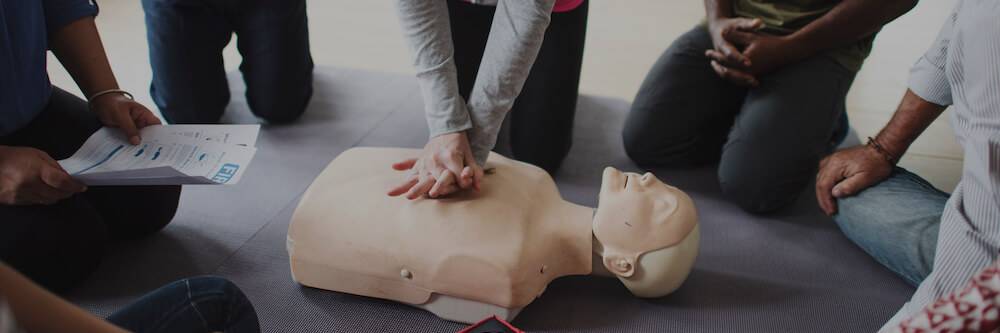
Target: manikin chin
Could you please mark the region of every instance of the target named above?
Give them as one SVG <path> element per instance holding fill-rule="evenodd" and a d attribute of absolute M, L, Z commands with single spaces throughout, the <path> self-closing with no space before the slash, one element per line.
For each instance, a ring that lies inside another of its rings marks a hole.
<path fill-rule="evenodd" d="M 402 174 L 388 167 L 394 162 L 417 156 L 419 150 L 382 148 L 355 148 L 341 154 L 322 172 L 306 192 L 290 223 L 287 240 L 293 278 L 300 284 L 311 287 L 402 302 L 425 309 L 442 318 L 467 324 L 492 315 L 510 320 L 540 295 L 551 281 L 562 276 L 596 274 L 616 277 L 637 297 L 659 297 L 671 293 L 683 283 L 692 267 L 698 251 L 699 231 L 695 207 L 688 195 L 648 174 L 623 173 L 612 168 L 605 168 L 598 209 L 563 201 L 552 178 L 541 169 L 492 153 L 487 166 L 493 169 L 484 179 L 481 192 L 466 191 L 443 199 L 420 199 L 412 201 L 386 195 L 387 190 L 404 178 Z"/>

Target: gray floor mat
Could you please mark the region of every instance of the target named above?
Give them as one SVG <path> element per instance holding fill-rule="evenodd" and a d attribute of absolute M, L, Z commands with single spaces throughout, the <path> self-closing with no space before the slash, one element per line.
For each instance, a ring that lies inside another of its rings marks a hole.
<path fill-rule="evenodd" d="M 261 149 L 245 179 L 238 186 L 186 189 L 180 215 L 165 231 L 150 239 L 120 246 L 76 299 L 98 313 L 106 313 L 146 290 L 181 276 L 214 273 L 233 279 L 246 292 L 256 306 L 265 332 L 450 332 L 462 326 L 443 321 L 419 309 L 386 301 L 301 287 L 291 281 L 285 249 L 286 226 L 302 191 L 334 155 L 353 145 L 420 147 L 428 135 L 415 82 L 407 76 L 342 70 L 317 69 L 317 94 L 306 119 L 292 126 L 267 128 L 260 139 Z M 531 332 L 792 331 L 874 332 L 908 297 L 913 290 L 843 237 L 834 224 L 819 212 L 809 191 L 789 210 L 765 217 L 750 215 L 721 199 L 713 167 L 690 170 L 654 170 L 658 177 L 687 191 L 695 200 L 702 221 L 702 246 L 695 268 L 682 289 L 667 297 L 650 300 L 633 298 L 616 279 L 573 277 L 556 280 L 541 298 L 525 309 L 514 323 Z M 596 204 L 601 170 L 608 165 L 631 171 L 640 171 L 621 151 L 620 129 L 629 105 L 623 100 L 580 96 L 573 149 L 556 179 L 564 198 L 587 206 Z M 236 112 L 232 122 L 252 121 L 246 113 Z"/>

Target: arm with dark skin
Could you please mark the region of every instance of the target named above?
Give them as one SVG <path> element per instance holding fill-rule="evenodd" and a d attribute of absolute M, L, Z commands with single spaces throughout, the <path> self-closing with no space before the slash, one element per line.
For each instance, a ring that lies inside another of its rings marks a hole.
<path fill-rule="evenodd" d="M 851 44 L 879 30 L 882 26 L 908 11 L 916 4 L 916 0 L 888 0 L 884 1 L 844 0 L 822 16 L 793 33 L 783 36 L 767 34 L 757 31 L 762 25 L 758 19 L 753 25 L 746 22 L 738 29 L 712 29 L 713 40 L 723 39 L 741 48 L 742 55 L 748 62 L 729 55 L 717 46 L 715 50 L 706 50 L 706 56 L 712 59 L 712 66 L 719 75 L 741 85 L 754 86 L 758 85 L 757 76 L 768 73 L 785 65 L 799 61 L 823 51 Z M 715 9 L 714 13 L 709 11 L 709 26 L 713 27 L 713 21 L 722 18 L 731 17 L 731 0 L 705 0 L 707 10 Z M 727 14 L 720 6 L 729 8 L 729 16 L 717 16 Z"/>
<path fill-rule="evenodd" d="M 109 63 L 98 32 L 93 17 L 84 17 L 67 25 L 51 35 L 50 44 L 52 51 L 70 74 L 87 97 L 102 91 L 119 88 Z M 92 109 L 104 125 L 121 129 L 132 144 L 138 144 L 140 140 L 138 129 L 160 123 L 159 119 L 144 106 L 120 94 L 105 94 L 90 102 Z"/>
<path fill-rule="evenodd" d="M 85 186 L 71 177 L 56 161 L 43 151 L 30 147 L 0 146 L 0 205 L 45 205 L 52 204 L 86 190 Z M 91 96 L 95 93 L 111 89 L 118 89 L 118 85 L 107 59 L 93 17 L 85 17 L 75 21 L 50 34 L 50 45 L 52 50 L 79 86 L 85 95 Z M 132 144 L 138 144 L 140 140 L 138 129 L 160 123 L 159 119 L 142 105 L 118 93 L 104 94 L 90 102 L 90 107 L 104 125 L 122 129 Z"/>
<path fill-rule="evenodd" d="M 859 146 L 839 151 L 821 161 L 816 183 L 816 195 L 820 206 L 827 215 L 834 215 L 837 211 L 836 199 L 851 196 L 889 177 L 892 171 L 894 164 L 874 148 L 869 146 Z M 874 139 L 890 155 L 897 159 L 901 157 L 922 132 L 944 111 L 946 107 L 926 101 L 908 89 L 897 110 L 889 122 Z"/>

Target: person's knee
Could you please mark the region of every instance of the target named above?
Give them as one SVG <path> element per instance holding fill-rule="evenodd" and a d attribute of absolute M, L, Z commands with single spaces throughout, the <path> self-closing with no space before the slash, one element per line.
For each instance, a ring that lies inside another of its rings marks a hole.
<path fill-rule="evenodd" d="M 144 190 L 142 195 L 143 201 L 138 209 L 130 216 L 118 216 L 122 221 L 114 221 L 114 227 L 110 229 L 112 237 L 116 239 L 129 239 L 145 237 L 161 230 L 172 221 L 178 209 L 181 190 L 181 186 L 151 186 Z"/>
<path fill-rule="evenodd" d="M 270 124 L 285 124 L 293 122 L 302 116 L 312 96 L 311 86 L 307 91 L 285 92 L 286 93 L 271 92 L 265 97 L 252 97 L 247 100 L 252 113 Z"/>
<path fill-rule="evenodd" d="M 808 179 L 796 179 L 792 176 L 775 170 L 771 170 L 765 165 L 761 167 L 755 167 L 755 163 L 747 161 L 733 163 L 729 162 L 720 163 L 718 175 L 721 191 L 728 198 L 749 213 L 760 214 L 773 212 L 789 205 L 798 199 Z"/>
<path fill-rule="evenodd" d="M 623 144 L 626 155 L 637 164 L 641 166 L 667 166 L 680 164 L 684 164 L 690 161 L 686 161 L 680 156 L 672 152 L 677 151 L 676 144 L 658 134 L 656 129 L 651 128 L 649 123 L 639 125 L 627 125 L 622 133 Z"/>
<path fill-rule="evenodd" d="M 838 226 L 846 237 L 850 239 L 864 249 L 868 249 L 873 247 L 873 243 L 878 242 L 878 239 L 886 226 L 884 222 L 882 209 L 880 209 L 881 200 L 872 200 L 868 198 L 856 196 L 842 198 L 836 199 L 837 211 L 831 218 Z"/>
<path fill-rule="evenodd" d="M 179 204 L 180 197 L 182 186 L 157 186 L 156 193 L 148 208 L 149 215 L 148 222 L 145 226 L 138 230 L 141 235 L 151 234 L 160 230 L 170 223 L 176 214 Z"/>
<path fill-rule="evenodd" d="M 190 289 L 189 294 L 195 295 L 204 294 L 208 294 L 217 296 L 221 299 L 226 301 L 233 300 L 245 300 L 246 298 L 242 291 L 234 283 L 224 277 L 210 276 L 201 276 L 188 278 L 186 282 Z"/>
<path fill-rule="evenodd" d="M 639 165 L 651 165 L 656 164 L 661 159 L 666 156 L 659 156 L 652 147 L 652 143 L 647 140 L 645 133 L 647 130 L 643 128 L 634 128 L 626 127 L 622 134 L 624 149 L 627 156 Z"/>
<path fill-rule="evenodd" d="M 694 138 L 686 133 L 682 133 L 667 127 L 669 125 L 652 123 L 642 118 L 641 114 L 648 114 L 654 111 L 633 105 L 622 133 L 623 144 L 626 155 L 638 165 L 645 167 L 679 167 L 699 165 L 709 160 L 705 157 L 706 153 L 698 150 L 706 148 L 699 146 Z"/>
<path fill-rule="evenodd" d="M 248 326 L 252 327 L 257 325 L 257 318 L 256 313 L 249 299 L 239 287 L 228 279 L 216 276 L 200 276 L 184 280 L 189 288 L 188 293 L 190 297 L 199 299 L 199 311 L 206 315 L 205 319 L 210 327 L 222 331 L 226 331 L 243 326 Z"/>

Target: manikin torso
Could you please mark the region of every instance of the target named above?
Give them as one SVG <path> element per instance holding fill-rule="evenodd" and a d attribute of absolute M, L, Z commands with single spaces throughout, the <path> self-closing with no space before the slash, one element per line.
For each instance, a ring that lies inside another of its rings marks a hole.
<path fill-rule="evenodd" d="M 398 301 L 425 308 L 443 318 L 463 322 L 473 322 L 493 314 L 510 319 L 542 293 L 552 280 L 562 276 L 591 274 L 593 270 L 594 246 L 594 209 L 563 201 L 551 177 L 541 169 L 494 154 L 490 156 L 488 166 L 491 170 L 483 180 L 481 192 L 465 191 L 446 198 L 409 200 L 387 196 L 386 191 L 402 179 L 402 174 L 388 167 L 394 162 L 417 156 L 420 150 L 383 148 L 355 148 L 341 154 L 322 172 L 306 192 L 293 216 L 288 233 L 288 245 L 293 279 L 306 286 Z M 681 227 L 683 235 L 674 238 L 678 242 L 690 233 L 698 233 L 695 227 Z"/>

